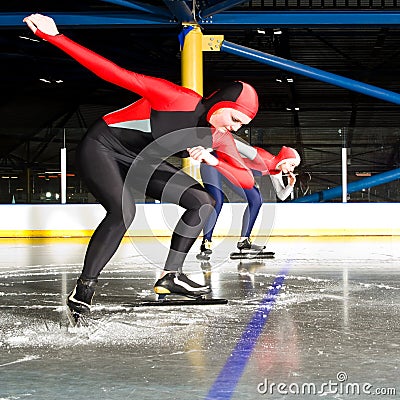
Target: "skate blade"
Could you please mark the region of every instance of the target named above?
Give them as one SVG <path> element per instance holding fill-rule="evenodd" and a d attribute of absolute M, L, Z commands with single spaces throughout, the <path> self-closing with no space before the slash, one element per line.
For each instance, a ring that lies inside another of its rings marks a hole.
<path fill-rule="evenodd" d="M 210 260 L 210 256 L 203 252 L 200 253 L 196 255 L 196 259 L 202 261 L 208 261 Z"/>
<path fill-rule="evenodd" d="M 275 253 L 273 252 L 263 252 L 247 251 L 245 252 L 234 252 L 230 254 L 230 258 L 234 260 L 237 259 L 270 259 L 274 258 Z"/>
<path fill-rule="evenodd" d="M 129 304 L 128 306 L 135 307 L 146 307 L 157 306 L 161 307 L 166 306 L 187 306 L 185 305 L 191 306 L 196 305 L 194 306 L 201 305 L 219 305 L 228 303 L 228 299 L 208 299 L 201 297 L 190 299 L 191 298 L 180 299 L 165 299 L 161 301 L 160 300 L 140 302 L 140 303 Z"/>
<path fill-rule="evenodd" d="M 66 310 L 68 321 L 71 327 L 75 328 L 84 327 L 88 327 L 89 325 L 88 321 L 83 315 L 71 310 L 67 306 L 67 312 Z"/>

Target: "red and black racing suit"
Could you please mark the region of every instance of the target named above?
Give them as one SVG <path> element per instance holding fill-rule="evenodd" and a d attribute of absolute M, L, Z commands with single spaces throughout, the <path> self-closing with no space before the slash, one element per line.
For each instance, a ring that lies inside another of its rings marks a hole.
<path fill-rule="evenodd" d="M 143 178 L 145 194 L 155 199 L 178 204 L 186 209 L 172 234 L 170 251 L 165 264 L 165 270 L 175 271 L 181 268 L 186 255 L 200 233 L 205 222 L 213 210 L 214 200 L 197 181 L 161 158 L 173 154 L 187 157 L 186 148 L 201 145 L 212 148 L 218 152 L 219 162 L 216 168 L 229 179 L 239 186 L 250 189 L 255 184 L 250 171 L 242 162 L 230 133 L 223 134 L 219 132 L 213 134 L 205 116 L 211 107 L 222 100 L 236 101 L 241 92 L 241 82 L 236 82 L 206 99 L 191 90 L 162 79 L 139 74 L 120 67 L 63 35 L 50 36 L 38 30 L 35 34 L 61 49 L 101 78 L 140 95 L 141 99 L 124 108 L 105 115 L 88 130 L 77 150 L 77 166 L 80 175 L 91 192 L 107 211 L 106 216 L 94 232 L 87 250 L 81 277 L 85 279 L 95 279 L 116 251 L 123 237 L 135 217 L 135 201 L 123 201 L 124 186 L 128 173 L 136 161 L 137 166 L 130 175 L 133 180 Z M 148 166 L 153 168 L 149 174 Z"/>

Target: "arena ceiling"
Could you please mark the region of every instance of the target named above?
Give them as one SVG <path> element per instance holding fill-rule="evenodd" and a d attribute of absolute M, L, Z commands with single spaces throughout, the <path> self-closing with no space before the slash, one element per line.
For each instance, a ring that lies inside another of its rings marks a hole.
<path fill-rule="evenodd" d="M 391 91 L 400 93 L 400 13 L 397 1 L 349 0 L 272 0 L 268 1 L 208 0 L 187 1 L 171 0 L 136 1 L 132 0 L 85 0 L 70 2 L 40 1 L 11 2 L 0 5 L 1 81 L 0 173 L 23 173 L 27 170 L 40 172 L 57 168 L 60 148 L 64 143 L 71 154 L 86 128 L 97 118 L 107 112 L 126 105 L 136 99 L 134 95 L 100 80 L 56 48 L 42 41 L 37 41 L 22 21 L 23 17 L 33 12 L 40 12 L 54 17 L 61 31 L 73 39 L 128 69 L 180 83 L 181 57 L 178 36 L 182 29 L 182 23 L 197 22 L 205 35 L 222 34 L 226 41 Z M 233 80 L 243 80 L 253 85 L 260 95 L 260 112 L 251 124 L 239 133 L 254 144 L 275 152 L 282 144 L 298 148 L 303 158 L 301 170 L 312 173 L 320 188 L 340 183 L 342 146 L 348 147 L 348 168 L 350 180 L 362 173 L 374 174 L 396 168 L 400 165 L 399 140 L 399 106 L 391 101 L 385 101 L 298 74 L 223 52 L 204 52 L 204 94 L 224 83 Z M 74 171 L 73 157 L 69 157 L 69 170 Z"/>

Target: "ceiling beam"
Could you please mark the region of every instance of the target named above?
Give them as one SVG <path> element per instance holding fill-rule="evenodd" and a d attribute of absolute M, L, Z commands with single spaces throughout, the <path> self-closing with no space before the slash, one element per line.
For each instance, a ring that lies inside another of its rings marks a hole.
<path fill-rule="evenodd" d="M 239 28 L 248 27 L 293 27 L 330 26 L 334 27 L 343 26 L 381 26 L 385 25 L 398 26 L 400 23 L 400 11 L 264 11 L 255 11 L 231 12 L 220 13 L 198 21 L 201 24 L 210 24 L 214 26 L 222 26 Z"/>
<path fill-rule="evenodd" d="M 225 12 L 197 21 L 204 26 L 209 25 L 215 27 L 229 29 L 257 28 L 262 27 L 308 27 L 312 26 L 335 27 L 349 26 L 353 27 L 370 26 L 391 26 L 398 27 L 400 23 L 400 11 L 351 11 L 347 12 L 323 11 L 305 12 L 301 11 L 289 12 L 282 12 L 246 11 L 242 12 Z M 121 26 L 129 26 L 141 28 L 149 28 L 169 25 L 176 26 L 177 22 L 165 17 L 140 13 L 135 13 L 131 11 L 123 12 L 83 12 L 79 13 L 65 12 L 43 12 L 57 20 L 58 25 L 73 27 L 94 27 L 114 25 Z M 0 27 L 19 28 L 25 24 L 21 21 L 29 13 L 14 12 L 16 13 L 0 13 Z"/>
<path fill-rule="evenodd" d="M 334 74 L 325 71 L 269 54 L 258 51 L 226 41 L 222 41 L 221 51 L 236 55 L 277 68 L 305 76 L 344 88 L 359 93 L 397 104 L 400 104 L 400 94 L 358 81 Z"/>
<path fill-rule="evenodd" d="M 153 28 L 165 26 L 175 27 L 178 24 L 170 18 L 131 12 L 82 12 L 78 13 L 60 12 L 43 12 L 43 14 L 50 16 L 56 21 L 58 26 L 72 28 L 96 28 L 110 26 L 118 26 L 122 27 L 131 26 L 137 28 Z M 19 28 L 26 25 L 23 20 L 29 13 L 15 12 L 17 13 L 0 13 L 0 27 L 15 28 Z"/>

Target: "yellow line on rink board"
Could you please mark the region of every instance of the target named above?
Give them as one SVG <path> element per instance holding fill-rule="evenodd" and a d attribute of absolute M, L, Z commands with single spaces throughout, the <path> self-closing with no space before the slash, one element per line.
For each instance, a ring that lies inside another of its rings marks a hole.
<path fill-rule="evenodd" d="M 356 228 L 344 229 L 309 229 L 305 228 L 299 229 L 272 229 L 272 231 L 254 230 L 253 237 L 265 236 L 270 237 L 314 237 L 335 236 L 339 237 L 356 236 L 400 236 L 400 226 L 399 228 L 375 229 L 371 228 L 367 229 Z M 90 238 L 94 231 L 92 230 L 0 230 L 0 238 Z M 172 233 L 171 230 L 162 229 L 153 231 L 145 230 L 129 230 L 124 237 L 170 237 Z M 230 236 L 237 237 L 231 233 L 220 231 L 213 236 L 218 237 L 226 237 Z"/>

